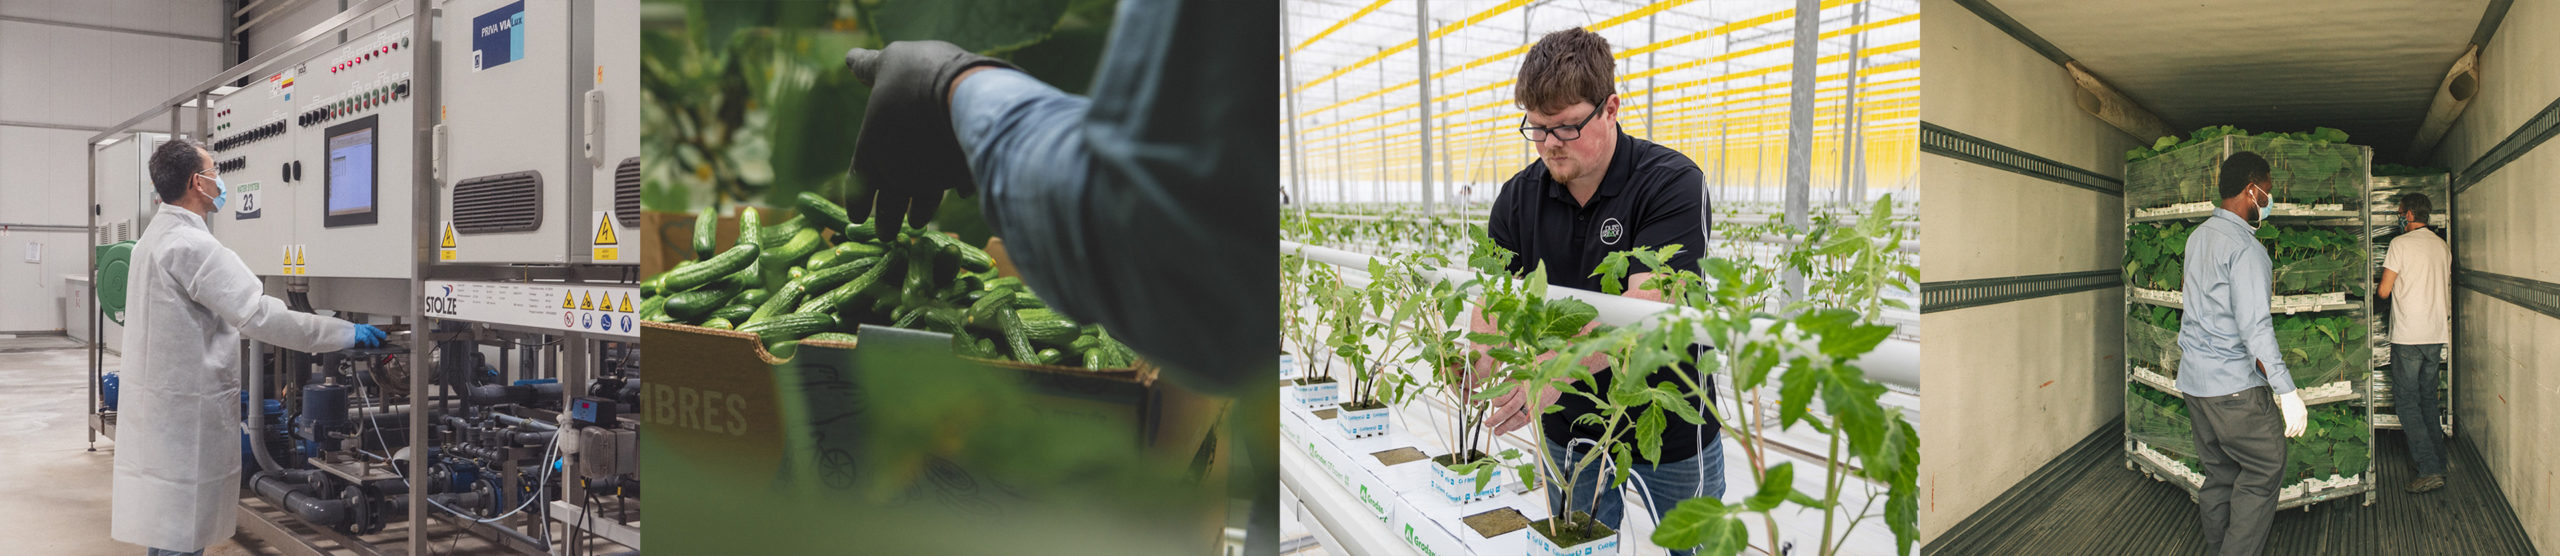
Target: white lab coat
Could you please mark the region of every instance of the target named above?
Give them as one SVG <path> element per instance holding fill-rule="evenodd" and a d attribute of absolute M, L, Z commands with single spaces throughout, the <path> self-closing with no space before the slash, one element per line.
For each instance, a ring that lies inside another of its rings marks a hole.
<path fill-rule="evenodd" d="M 290 349 L 315 353 L 347 349 L 354 341 L 352 325 L 346 321 L 290 311 L 283 301 L 264 295 L 261 283 L 236 254 L 213 239 L 199 214 L 164 203 L 137 244 L 131 263 L 121 375 L 122 393 L 113 479 L 111 536 L 118 541 L 174 551 L 198 550 L 234 534 L 242 463 L 240 444 L 242 410 L 239 361 L 241 335 Z"/>

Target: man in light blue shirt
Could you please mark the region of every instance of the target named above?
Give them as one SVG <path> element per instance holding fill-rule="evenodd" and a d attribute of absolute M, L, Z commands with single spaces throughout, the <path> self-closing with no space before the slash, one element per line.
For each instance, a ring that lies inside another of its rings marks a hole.
<path fill-rule="evenodd" d="M 2200 518 L 2208 554 L 2247 555 L 2261 552 L 2277 506 L 2286 454 L 2285 438 L 2303 433 L 2306 412 L 2275 342 L 2270 311 L 2272 263 L 2265 249 L 2255 238 L 2253 222 L 2263 222 L 2272 205 L 2269 164 L 2255 153 L 2241 152 L 2229 156 L 2219 167 L 2220 208 L 2191 234 L 2185 247 L 2184 311 L 2178 341 L 2182 353 L 2176 385 L 2187 403 L 2205 479 L 2199 490 Z"/>

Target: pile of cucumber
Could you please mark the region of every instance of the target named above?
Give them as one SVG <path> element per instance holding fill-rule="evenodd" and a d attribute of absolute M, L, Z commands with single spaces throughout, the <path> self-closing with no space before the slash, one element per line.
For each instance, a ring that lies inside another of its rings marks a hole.
<path fill-rule="evenodd" d="M 798 216 L 766 227 L 753 209 L 739 211 L 738 242 L 726 250 L 716 249 L 719 215 L 708 207 L 697 215 L 691 259 L 643 282 L 642 319 L 754 333 L 776 357 L 790 358 L 801 340 L 854 342 L 853 330 L 860 324 L 885 325 L 952 334 L 954 352 L 964 356 L 1096 369 L 1123 368 L 1135 364 L 1136 355 L 1097 326 L 1081 326 L 1051 310 L 1016 278 L 996 276 L 992 256 L 949 235 L 920 229 L 878 230 L 871 221 L 853 222 L 844 208 L 818 195 L 804 192 L 798 196 Z"/>

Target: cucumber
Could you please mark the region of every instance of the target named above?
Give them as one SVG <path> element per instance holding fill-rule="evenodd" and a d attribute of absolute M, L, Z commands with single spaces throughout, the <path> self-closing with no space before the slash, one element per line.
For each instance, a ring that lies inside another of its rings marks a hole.
<path fill-rule="evenodd" d="M 1014 308 L 1021 310 L 1029 310 L 1036 309 L 1045 310 L 1050 307 L 1034 293 L 1025 290 L 1019 295 L 1014 296 Z"/>
<path fill-rule="evenodd" d="M 674 269 L 665 274 L 664 288 L 668 291 L 689 291 L 719 278 L 748 267 L 756 258 L 759 248 L 754 243 L 743 242 L 702 263 Z"/>
<path fill-rule="evenodd" d="M 954 353 L 961 356 L 984 359 L 1002 359 L 1001 355 L 995 352 L 994 347 L 991 341 L 964 334 L 953 335 L 952 349 Z"/>
<path fill-rule="evenodd" d="M 966 244 L 947 234 L 935 232 L 925 234 L 925 237 L 939 249 L 943 255 L 956 259 L 960 269 L 970 272 L 987 272 L 993 269 L 993 258 L 981 249 Z"/>
<path fill-rule="evenodd" d="M 1059 350 L 1052 348 L 1041 348 L 1035 355 L 1035 363 L 1043 365 L 1052 365 L 1057 364 L 1062 356 Z"/>
<path fill-rule="evenodd" d="M 1072 321 L 1047 309 L 1024 309 L 1015 313 L 1022 324 L 1022 330 L 1031 340 L 1050 345 L 1066 346 L 1071 344 L 1081 333 L 1079 326 Z"/>
<path fill-rule="evenodd" d="M 668 296 L 662 295 L 656 296 L 645 296 L 641 304 L 639 313 L 645 318 L 649 316 L 663 314 L 665 305 L 668 301 Z"/>
<path fill-rule="evenodd" d="M 744 294 L 738 299 L 734 299 L 732 303 L 717 310 L 712 313 L 713 318 L 729 320 L 732 324 L 748 320 L 756 308 L 756 305 L 743 303 Z"/>
<path fill-rule="evenodd" d="M 874 243 L 856 241 L 837 245 L 834 249 L 839 259 L 856 258 L 874 258 L 884 255 L 888 250 L 885 246 Z"/>
<path fill-rule="evenodd" d="M 999 326 L 1006 344 L 1010 348 L 1013 359 L 1027 362 L 1035 360 L 1037 355 L 1031 344 L 1023 322 L 1015 312 L 997 311 L 997 317 Z"/>
<path fill-rule="evenodd" d="M 760 272 L 755 265 L 747 265 L 715 282 L 712 286 L 731 288 L 735 290 L 762 289 Z"/>
<path fill-rule="evenodd" d="M 769 252 L 789 241 L 799 232 L 805 230 L 810 230 L 804 216 L 796 216 L 785 221 L 768 226 L 760 231 L 759 240 Z"/>
<path fill-rule="evenodd" d="M 809 255 L 804 264 L 809 270 L 819 270 L 831 266 L 840 260 L 852 260 L 839 258 L 839 250 L 830 248 L 828 249 L 821 249 Z"/>
<path fill-rule="evenodd" d="M 800 301 L 799 297 L 804 293 L 801 287 L 801 283 L 795 281 L 786 283 L 768 299 L 756 309 L 744 324 L 751 325 L 766 321 L 776 316 L 785 314 L 784 311 L 791 308 Z"/>
<path fill-rule="evenodd" d="M 843 238 L 849 241 L 870 241 L 879 237 L 874 222 L 867 216 L 865 221 L 851 225 L 840 231 Z"/>
<path fill-rule="evenodd" d="M 669 315 L 683 321 L 696 322 L 708 316 L 736 295 L 737 290 L 718 288 L 706 288 L 668 296 L 664 309 Z"/>
<path fill-rule="evenodd" d="M 694 232 L 692 240 L 692 247 L 697 260 L 710 258 L 716 250 L 716 239 L 718 225 L 720 221 L 716 207 L 705 207 L 699 211 L 694 227 Z"/>
<path fill-rule="evenodd" d="M 933 263 L 934 257 L 932 253 L 910 251 L 906 259 L 908 267 L 900 297 L 901 303 L 910 306 L 922 305 L 934 296 L 934 288 L 938 283 Z M 916 249 L 920 246 L 910 243 L 909 249 Z"/>
<path fill-rule="evenodd" d="M 752 288 L 741 292 L 738 298 L 732 300 L 731 305 L 745 305 L 751 309 L 761 304 L 771 296 L 770 291 L 759 288 Z"/>
<path fill-rule="evenodd" d="M 851 344 L 857 343 L 857 337 L 853 335 L 840 332 L 823 332 L 806 337 L 803 341 L 821 341 Z"/>
<path fill-rule="evenodd" d="M 766 248 L 761 241 L 761 233 L 762 228 L 758 211 L 751 207 L 743 206 L 739 207 L 737 244 L 757 244 L 760 249 Z"/>
<path fill-rule="evenodd" d="M 862 260 L 851 264 L 841 265 L 795 277 L 791 284 L 785 284 L 786 288 L 797 285 L 802 292 L 827 292 L 823 295 L 812 297 L 793 312 L 808 312 L 814 310 L 832 311 L 834 307 L 858 294 L 858 290 L 841 287 L 876 268 L 876 260 Z"/>
<path fill-rule="evenodd" d="M 1001 332 L 997 313 L 1011 311 L 1011 297 L 1018 294 L 1009 290 L 989 294 L 976 301 L 970 306 L 968 315 L 970 324 L 976 329 Z"/>
<path fill-rule="evenodd" d="M 839 321 L 832 315 L 819 313 L 794 313 L 776 316 L 765 320 L 752 322 L 739 326 L 738 330 L 757 334 L 761 340 L 769 343 L 787 341 L 795 341 L 820 332 L 824 332 L 834 328 Z"/>
<path fill-rule="evenodd" d="M 642 282 L 641 286 L 643 297 L 661 295 L 666 293 L 664 284 L 668 273 L 663 272 Z M 693 263 L 695 261 L 685 261 L 679 264 L 674 268 L 682 268 Z"/>
<path fill-rule="evenodd" d="M 721 329 L 725 330 L 735 328 L 730 320 L 724 318 L 714 317 L 704 322 L 701 326 L 706 328 Z"/>
<path fill-rule="evenodd" d="M 776 244 L 771 234 L 766 237 L 766 250 L 760 257 L 760 266 L 763 272 L 762 285 L 770 290 L 791 278 L 785 273 L 788 268 L 798 263 L 811 253 L 824 246 L 823 239 L 815 229 L 801 229 L 788 236 L 788 240 Z"/>
<path fill-rule="evenodd" d="M 966 318 L 958 309 L 945 306 L 937 306 L 922 309 L 914 312 L 920 315 L 919 323 L 923 325 L 922 329 L 944 332 L 956 335 L 966 335 L 962 328 Z"/>
<path fill-rule="evenodd" d="M 799 344 L 797 341 L 783 341 L 781 342 L 774 342 L 766 344 L 766 351 L 779 359 L 787 360 L 792 359 L 796 356 L 796 350 Z"/>
<path fill-rule="evenodd" d="M 880 259 L 865 259 L 854 263 L 828 269 L 832 272 L 851 269 L 860 270 L 860 274 L 840 286 L 834 287 L 826 293 L 801 304 L 794 312 L 839 312 L 849 307 L 852 301 L 861 297 L 877 283 L 881 281 L 890 265 L 880 264 Z"/>
<path fill-rule="evenodd" d="M 812 219 L 818 225 L 841 233 L 853 224 L 846 209 L 816 193 L 803 191 L 796 196 L 801 214 Z"/>

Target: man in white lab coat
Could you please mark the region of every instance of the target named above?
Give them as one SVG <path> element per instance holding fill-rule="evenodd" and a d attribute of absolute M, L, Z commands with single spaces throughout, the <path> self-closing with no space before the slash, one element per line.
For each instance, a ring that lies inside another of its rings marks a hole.
<path fill-rule="evenodd" d="M 205 218 L 219 215 L 228 194 L 208 153 L 194 141 L 170 140 L 153 153 L 147 169 L 161 204 L 135 249 L 130 272 L 121 380 L 123 389 L 113 486 L 111 537 L 147 547 L 151 556 L 199 554 L 207 546 L 234 533 L 242 463 L 240 442 L 243 401 L 238 366 L 242 335 L 293 350 L 316 353 L 379 344 L 385 333 L 371 326 L 289 310 L 283 301 L 264 295 L 262 284 L 236 254 L 209 235 Z"/>

